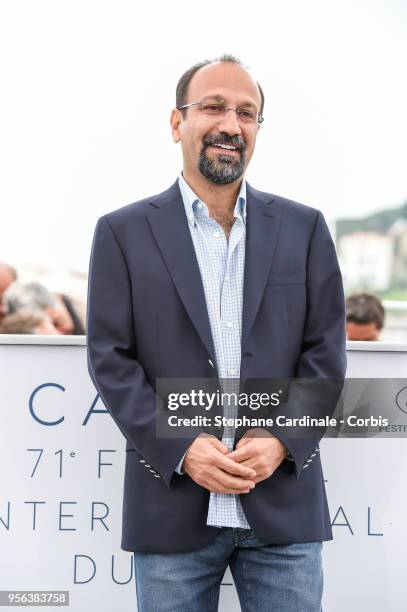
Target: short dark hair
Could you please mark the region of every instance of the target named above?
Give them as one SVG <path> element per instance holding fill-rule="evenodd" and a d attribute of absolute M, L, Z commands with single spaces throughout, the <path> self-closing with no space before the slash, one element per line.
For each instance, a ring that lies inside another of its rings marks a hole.
<path fill-rule="evenodd" d="M 209 65 L 220 62 L 229 62 L 246 68 L 240 59 L 230 54 L 225 54 L 213 59 L 205 59 L 195 64 L 191 67 L 182 75 L 177 84 L 176 91 L 176 108 L 178 108 L 186 103 L 187 92 L 190 81 L 196 72 L 203 67 Z M 260 116 L 263 116 L 264 105 L 265 99 L 263 90 L 258 82 L 256 81 L 259 91 L 261 99 Z M 185 114 L 186 108 L 181 111 Z"/>
<path fill-rule="evenodd" d="M 383 327 L 385 315 L 385 311 L 379 299 L 374 295 L 367 293 L 360 293 L 349 296 L 346 300 L 346 322 L 349 322 L 357 324 L 365 324 L 374 323 L 380 331 Z"/>

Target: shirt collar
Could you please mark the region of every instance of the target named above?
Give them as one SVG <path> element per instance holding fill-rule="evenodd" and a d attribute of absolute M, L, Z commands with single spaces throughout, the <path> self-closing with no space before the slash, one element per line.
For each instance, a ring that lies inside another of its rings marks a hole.
<path fill-rule="evenodd" d="M 197 209 L 197 204 L 201 201 L 189 185 L 185 180 L 181 171 L 178 180 L 180 189 L 184 205 L 185 211 L 189 224 L 193 226 L 195 225 L 195 217 Z M 242 220 L 243 223 L 246 224 L 246 209 L 247 205 L 246 196 L 246 180 L 243 178 L 238 196 L 236 202 L 234 210 L 234 216 Z"/>

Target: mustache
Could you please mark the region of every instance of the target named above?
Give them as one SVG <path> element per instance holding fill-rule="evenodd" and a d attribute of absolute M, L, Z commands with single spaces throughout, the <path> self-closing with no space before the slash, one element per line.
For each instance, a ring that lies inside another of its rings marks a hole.
<path fill-rule="evenodd" d="M 244 151 L 246 148 L 246 143 L 244 139 L 240 136 L 229 136 L 225 134 L 221 136 L 208 136 L 204 137 L 203 142 L 204 148 L 207 148 L 208 146 L 225 145 L 235 146 L 237 150 Z"/>

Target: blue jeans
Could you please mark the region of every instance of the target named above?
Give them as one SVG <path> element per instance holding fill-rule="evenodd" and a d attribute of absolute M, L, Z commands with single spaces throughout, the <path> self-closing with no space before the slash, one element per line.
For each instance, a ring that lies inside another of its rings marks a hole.
<path fill-rule="evenodd" d="M 321 604 L 323 585 L 322 558 L 322 542 L 296 543 L 285 545 L 267 544 L 257 538 L 252 529 L 224 527 L 220 529 L 214 542 L 203 548 L 191 552 L 158 554 L 134 552 L 138 612 L 216 612 L 218 608 L 220 585 L 225 572 L 229 564 L 237 591 L 242 612 L 322 612 Z"/>

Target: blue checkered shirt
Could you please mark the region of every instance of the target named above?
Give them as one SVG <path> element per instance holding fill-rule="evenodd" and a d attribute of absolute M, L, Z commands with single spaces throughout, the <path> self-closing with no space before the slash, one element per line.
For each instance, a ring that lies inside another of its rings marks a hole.
<path fill-rule="evenodd" d="M 243 179 L 234 210 L 235 219 L 228 240 L 222 227 L 210 216 L 206 204 L 199 199 L 180 173 L 179 183 L 189 227 L 197 258 L 203 284 L 215 352 L 218 375 L 222 385 L 222 390 L 238 393 L 241 361 L 241 332 L 246 232 L 246 183 Z M 210 492 L 207 524 L 213 526 L 250 528 L 243 511 L 238 494 L 222 494 Z M 230 427 L 225 427 L 222 442 L 232 451 L 235 431 Z M 232 404 L 223 409 L 226 417 L 236 416 L 237 406 Z M 181 467 L 183 456 L 175 470 L 180 474 L 184 473 Z"/>

